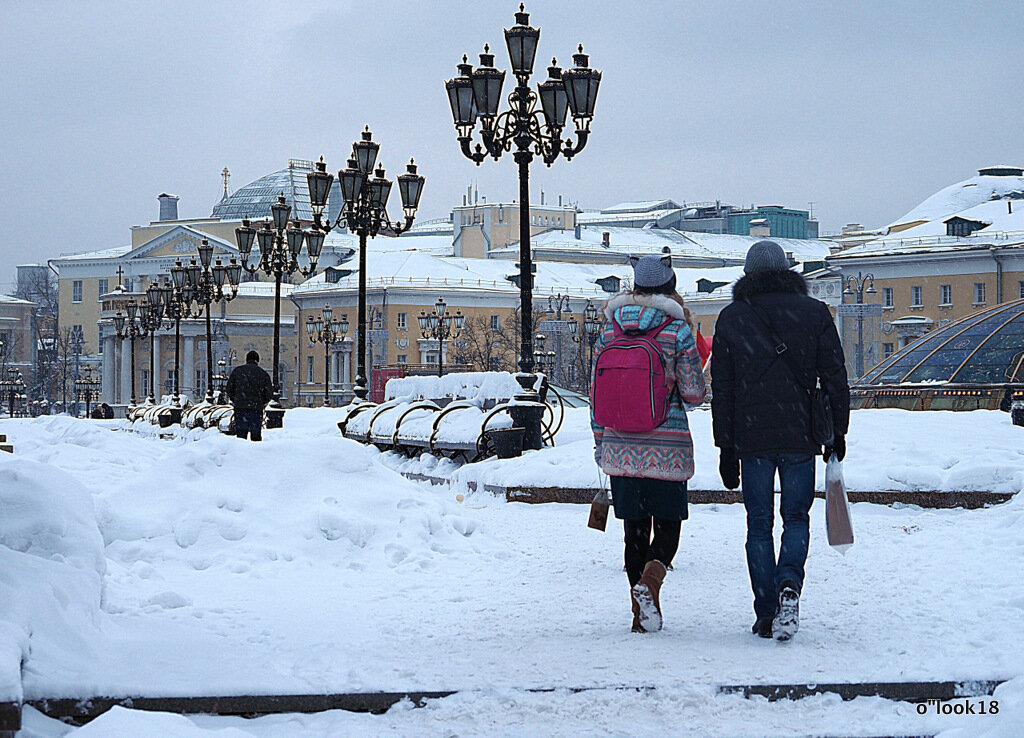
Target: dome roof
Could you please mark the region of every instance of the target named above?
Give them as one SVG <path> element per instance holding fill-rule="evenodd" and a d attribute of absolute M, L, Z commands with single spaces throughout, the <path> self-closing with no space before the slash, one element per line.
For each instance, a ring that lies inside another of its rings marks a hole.
<path fill-rule="evenodd" d="M 931 332 L 884 360 L 855 384 L 855 388 L 866 389 L 883 386 L 933 384 L 997 384 L 1024 383 L 1024 298 L 978 312 Z"/>
<path fill-rule="evenodd" d="M 271 217 L 271 207 L 282 193 L 292 209 L 291 217 L 309 221 L 313 218 L 309 196 L 307 176 L 313 169 L 313 162 L 290 159 L 287 168 L 266 175 L 225 196 L 213 207 L 212 216 L 226 220 L 247 218 L 253 220 Z M 334 203 L 341 203 L 340 186 L 335 180 L 330 191 L 327 211 L 332 220 L 336 215 Z"/>

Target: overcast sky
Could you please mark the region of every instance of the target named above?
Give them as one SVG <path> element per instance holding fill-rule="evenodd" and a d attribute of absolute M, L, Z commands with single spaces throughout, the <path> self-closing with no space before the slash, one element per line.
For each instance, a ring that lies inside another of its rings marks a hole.
<path fill-rule="evenodd" d="M 393 175 L 414 155 L 426 179 L 420 217 L 445 217 L 471 182 L 490 200 L 511 201 L 518 191 L 512 159 L 475 166 L 459 154 L 443 84 L 464 52 L 474 60 L 486 41 L 497 48 L 498 66 L 508 67 L 501 28 L 511 25 L 517 3 L 420 1 L 196 2 L 61 2 L 0 0 L 0 217 L 0 286 L 13 279 L 13 266 L 66 253 L 128 244 L 130 226 L 157 219 L 159 192 L 179 194 L 181 218 L 207 216 L 221 195 L 221 169 L 230 168 L 232 191 L 296 158 L 325 157 L 332 171 L 341 168 L 364 123 L 382 143 L 380 160 Z M 586 209 L 649 198 L 813 207 L 824 231 L 836 231 L 846 222 L 885 225 L 938 189 L 991 164 L 1024 164 L 1020 123 L 1024 118 L 1024 3 L 860 0 L 839 3 L 652 0 L 637 2 L 531 0 L 526 7 L 541 32 L 537 69 L 541 72 L 553 54 L 564 67 L 579 41 L 604 74 L 589 146 L 574 162 L 532 167 L 533 200 L 543 187 L 550 204 L 561 194 Z"/>

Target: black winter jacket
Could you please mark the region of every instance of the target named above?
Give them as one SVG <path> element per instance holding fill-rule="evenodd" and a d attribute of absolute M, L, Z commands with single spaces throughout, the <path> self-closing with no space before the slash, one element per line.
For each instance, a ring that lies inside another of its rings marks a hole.
<path fill-rule="evenodd" d="M 273 390 L 272 381 L 268 373 L 255 362 L 249 362 L 244 365 L 234 368 L 230 375 L 226 387 L 226 393 L 236 410 L 262 410 L 273 397 Z"/>
<path fill-rule="evenodd" d="M 820 453 L 822 448 L 811 439 L 810 392 L 818 378 L 830 398 L 836 434 L 847 434 L 850 397 L 844 356 L 837 331 L 827 305 L 808 296 L 804 277 L 786 269 L 745 275 L 733 286 L 733 302 L 720 313 L 714 332 L 711 364 L 713 427 L 716 447 L 735 450 L 737 457 L 777 453 Z M 788 363 L 779 356 L 769 329 L 747 301 L 758 307 L 787 348 Z M 792 364 L 802 376 L 798 379 L 788 365 Z"/>

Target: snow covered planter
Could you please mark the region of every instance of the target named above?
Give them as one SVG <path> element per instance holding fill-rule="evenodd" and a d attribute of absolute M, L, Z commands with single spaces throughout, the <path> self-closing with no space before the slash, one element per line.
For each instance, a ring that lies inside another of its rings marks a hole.
<path fill-rule="evenodd" d="M 411 457 L 424 452 L 453 458 L 460 456 L 469 462 L 495 455 L 506 458 L 522 454 L 524 429 L 513 427 L 513 421 L 506 411 L 515 404 L 514 396 L 522 391 L 513 374 L 498 372 L 452 374 L 444 377 L 413 377 L 391 380 L 386 387 L 386 401 L 379 405 L 368 403 L 354 405 L 339 426 L 344 437 L 373 445 L 382 450 L 397 450 Z"/>

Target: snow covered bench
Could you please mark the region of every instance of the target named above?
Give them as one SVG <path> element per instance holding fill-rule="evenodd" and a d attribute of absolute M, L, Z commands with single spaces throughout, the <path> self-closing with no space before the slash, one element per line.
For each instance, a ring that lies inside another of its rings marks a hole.
<path fill-rule="evenodd" d="M 354 405 L 339 427 L 344 437 L 375 446 L 383 450 L 395 450 L 410 456 L 425 452 L 454 458 L 460 456 L 469 461 L 478 460 L 491 455 L 518 456 L 522 451 L 523 429 L 514 427 L 507 410 L 515 404 L 514 396 L 522 391 L 512 374 L 498 372 L 452 374 L 444 377 L 413 377 L 390 380 L 386 388 L 386 400 L 383 404 L 365 403 Z"/>

